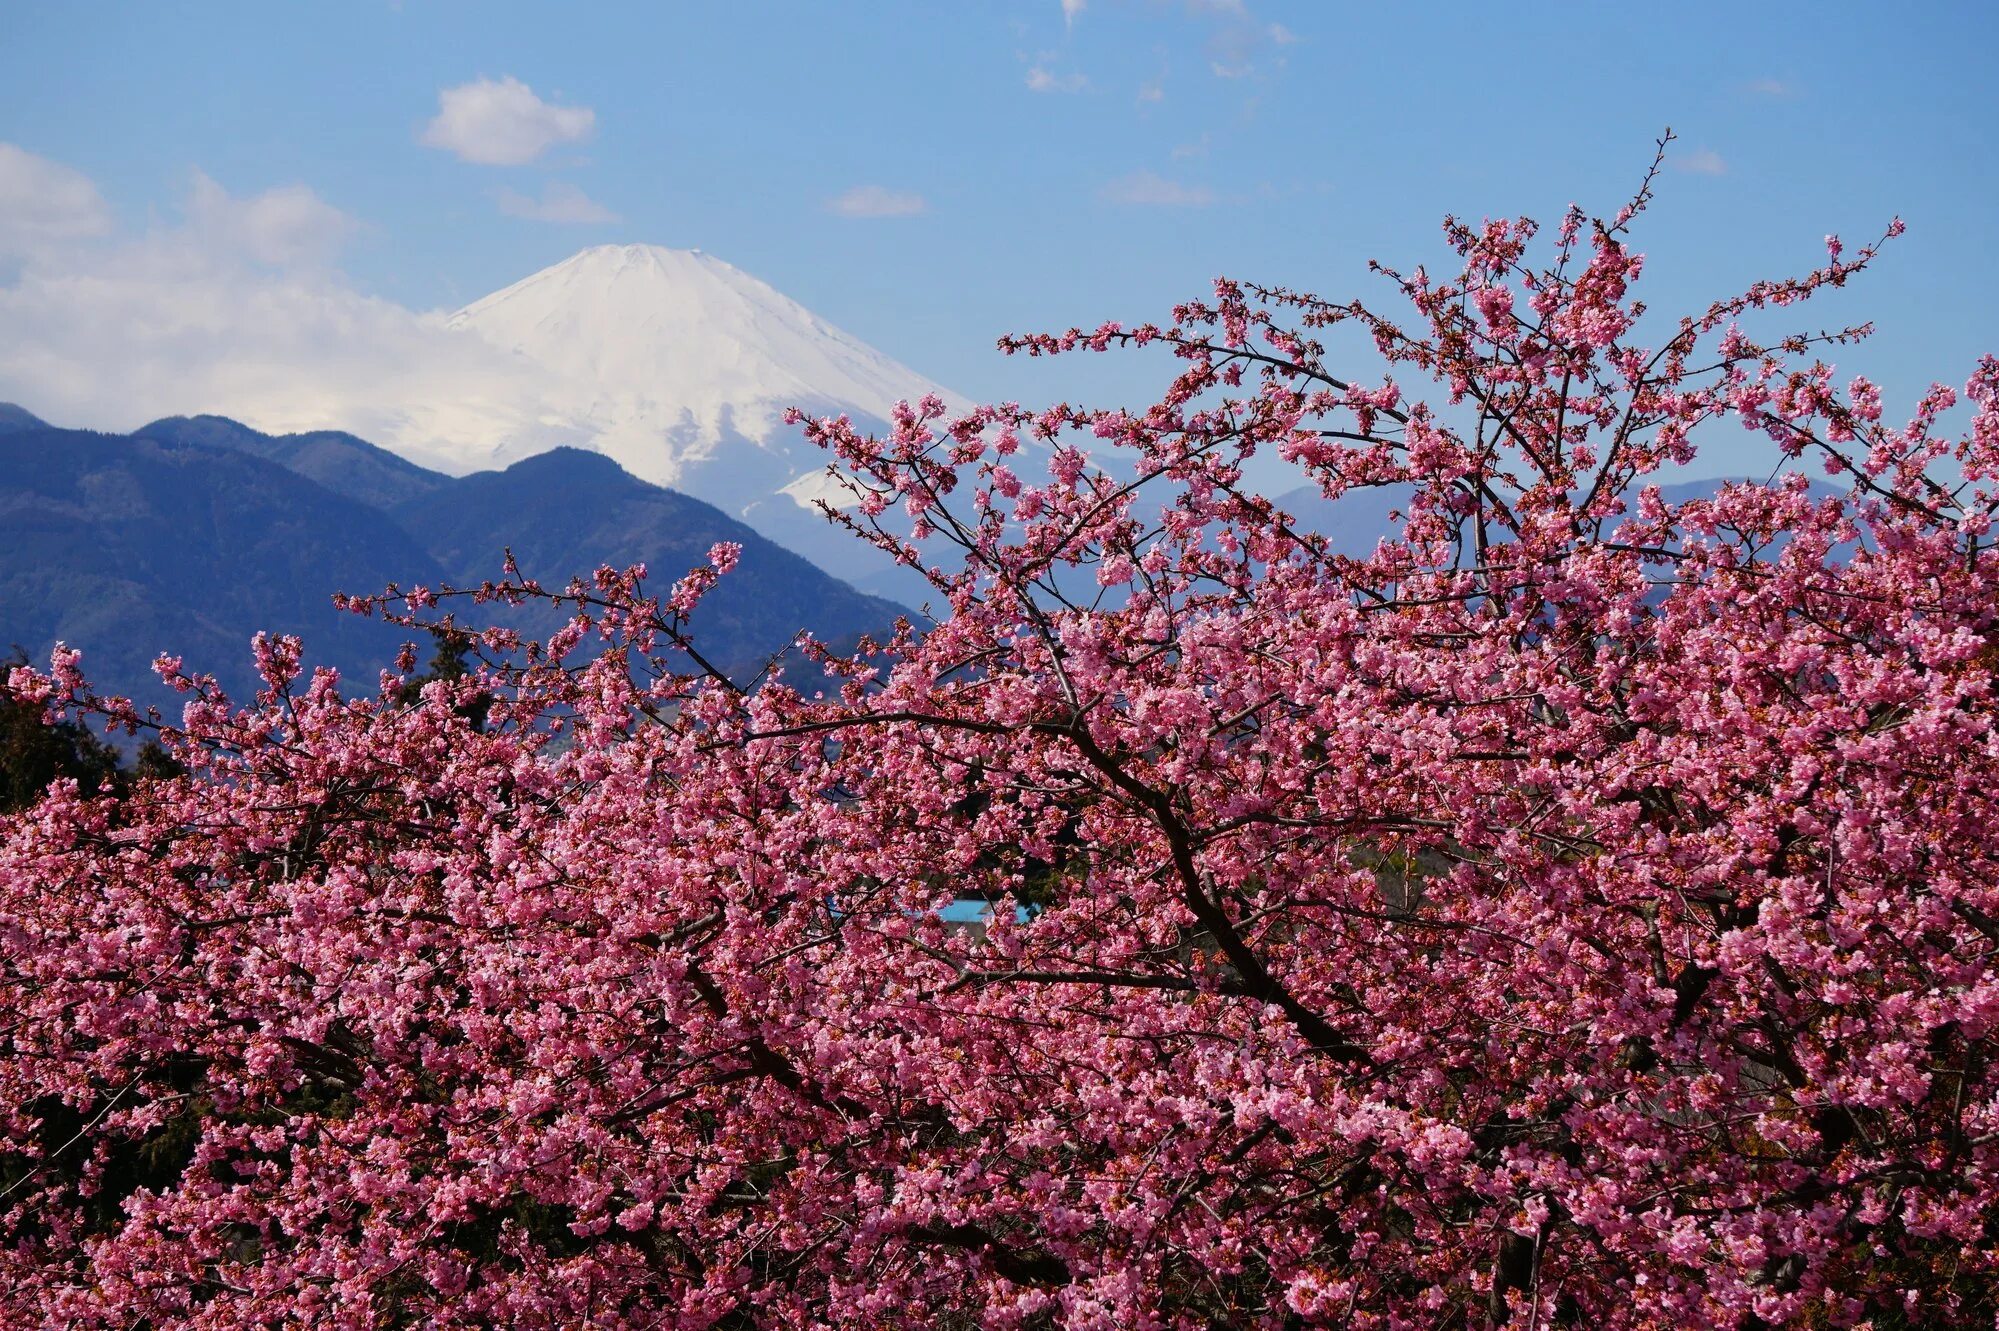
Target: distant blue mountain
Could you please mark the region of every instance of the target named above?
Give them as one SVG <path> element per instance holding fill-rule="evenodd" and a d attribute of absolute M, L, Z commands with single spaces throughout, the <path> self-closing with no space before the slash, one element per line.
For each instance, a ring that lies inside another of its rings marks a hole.
<path fill-rule="evenodd" d="M 15 643 L 39 660 L 58 638 L 81 648 L 99 686 L 158 698 L 148 665 L 160 651 L 172 651 L 242 695 L 253 686 L 248 641 L 258 629 L 301 633 L 313 662 L 331 664 L 365 689 L 408 635 L 403 630 L 332 610 L 333 592 L 376 593 L 388 584 L 473 585 L 498 576 L 508 547 L 527 574 L 554 588 L 601 565 L 644 563 L 662 590 L 725 539 L 742 545 L 741 564 L 705 600 L 694 621 L 695 641 L 713 661 L 746 678 L 805 629 L 839 645 L 890 627 L 903 608 L 857 590 L 707 504 L 640 480 L 600 454 L 557 448 L 506 469 L 455 478 L 424 469 L 352 435 L 331 430 L 273 437 L 221 416 L 167 417 L 127 436 L 57 429 L 17 406 L 0 403 L 0 652 Z M 1275 502 L 1344 553 L 1363 556 L 1393 530 L 1407 487 L 1356 492 L 1332 503 L 1308 485 L 1277 496 Z M 563 616 L 542 606 L 510 612 L 514 625 L 537 637 L 554 629 Z M 1722 482 L 1708 479 L 1664 486 L 1671 501 L 1712 494 Z M 474 621 L 509 613 L 469 610 Z"/>
<path fill-rule="evenodd" d="M 150 678 L 150 661 L 163 650 L 182 655 L 190 669 L 212 672 L 239 695 L 253 680 L 248 639 L 260 629 L 304 634 L 315 662 L 333 664 L 368 686 L 407 634 L 333 609 L 328 595 L 335 590 L 378 590 L 389 581 L 433 581 L 442 576 L 434 559 L 388 515 L 325 489 L 273 463 L 247 454 L 155 440 L 45 428 L 0 434 L 0 649 L 15 643 L 39 661 L 57 639 L 86 650 L 86 668 L 98 685 L 156 700 L 162 694 Z"/>
<path fill-rule="evenodd" d="M 510 546 L 524 574 L 553 587 L 604 562 L 621 567 L 643 562 L 659 592 L 700 562 L 718 540 L 741 543 L 739 566 L 705 597 L 694 619 L 696 645 L 735 674 L 753 673 L 772 654 L 788 646 L 803 627 L 843 647 L 864 632 L 886 630 L 904 610 L 893 602 L 863 594 L 704 502 L 635 478 L 604 455 L 560 447 L 520 461 L 504 471 L 473 473 L 405 501 L 390 510 L 407 531 L 418 536 L 452 581 L 464 586 L 500 576 L 504 548 Z M 551 632 L 565 616 L 545 610 L 524 615 L 523 626 L 536 634 Z"/>
<path fill-rule="evenodd" d="M 206 415 L 164 418 L 133 432 L 135 437 L 231 449 L 269 460 L 312 480 L 331 491 L 377 508 L 386 508 L 450 484 L 448 477 L 413 464 L 400 456 L 344 432 L 324 431 L 278 436 L 265 435 L 226 417 Z"/>
<path fill-rule="evenodd" d="M 527 459 L 506 471 L 455 478 L 423 469 L 354 436 L 331 431 L 272 437 L 222 417 L 168 418 L 127 436 L 55 429 L 17 407 L 0 404 L 0 651 L 15 643 L 39 660 L 58 639 L 83 649 L 94 683 L 150 699 L 162 696 L 148 668 L 157 652 L 172 651 L 243 696 L 253 685 L 248 640 L 259 629 L 302 634 L 310 662 L 337 665 L 358 687 L 369 688 L 408 632 L 332 609 L 332 593 L 496 579 L 509 546 L 526 573 L 555 588 L 601 564 L 646 563 L 661 591 L 724 539 L 744 546 L 740 565 L 704 602 L 693 623 L 697 645 L 734 674 L 749 675 L 805 628 L 834 643 L 890 627 L 902 607 L 855 591 L 707 504 L 638 480 L 601 455 L 565 449 Z M 547 633 L 561 616 L 533 607 L 514 616 L 524 632 Z"/>
<path fill-rule="evenodd" d="M 49 428 L 45 422 L 15 404 L 0 402 L 0 435 L 23 431 Z"/>

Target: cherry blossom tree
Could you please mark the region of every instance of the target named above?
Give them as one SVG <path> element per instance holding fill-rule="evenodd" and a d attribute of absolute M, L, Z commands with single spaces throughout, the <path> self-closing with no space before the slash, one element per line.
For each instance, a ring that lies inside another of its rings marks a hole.
<path fill-rule="evenodd" d="M 841 520 L 932 579 L 937 618 L 843 657 L 813 644 L 749 688 L 706 666 L 688 618 L 735 557 L 726 545 L 661 595 L 633 568 L 548 590 L 510 572 L 480 589 L 396 592 L 352 604 L 478 646 L 485 665 L 408 688 L 413 650 L 371 690 L 304 667 L 295 640 L 258 640 L 264 692 L 241 706 L 169 657 L 159 670 L 188 700 L 175 721 L 89 693 L 74 652 L 11 676 L 16 698 L 158 735 L 180 770 L 93 797 L 62 780 L 0 832 L 0 1323 L 75 1327 L 1717 1327 L 1990 1325 L 1999 1309 L 1999 981 L 1999 616 L 1991 519 L 1999 501 L 1999 360 L 1890 425 L 1877 390 L 1822 359 L 1868 330 L 1765 331 L 1874 261 L 1873 245 L 1668 320 L 1634 298 L 1652 178 L 1603 220 L 1447 222 L 1454 275 L 1383 270 L 1402 312 L 1226 281 L 1161 324 L 1008 339 L 1028 356 L 1153 347 L 1176 376 L 1144 410 L 905 407 L 884 440 L 808 420 L 858 492 Z M 1377 486 L 1414 487 L 1394 537 L 1355 559 L 1247 486 L 1255 455 L 1301 466 L 1330 501 Z M 1770 480 L 1669 504 L 1659 475 L 1746 426 L 1795 461 Z M 479 605 L 543 597 L 574 613 L 546 644 L 477 626 Z M 993 903 L 983 931 L 948 929 L 937 908 L 966 897 Z M 1379 354 L 1367 379 L 1334 363 L 1335 337 Z"/>

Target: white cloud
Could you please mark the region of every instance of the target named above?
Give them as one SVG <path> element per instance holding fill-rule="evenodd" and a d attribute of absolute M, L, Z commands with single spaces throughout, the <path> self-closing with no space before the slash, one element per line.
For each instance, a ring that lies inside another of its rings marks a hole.
<path fill-rule="evenodd" d="M 919 215 L 927 210 L 927 201 L 916 192 L 894 190 L 875 185 L 860 185 L 852 188 L 827 202 L 826 209 L 840 216 L 852 218 L 885 218 Z"/>
<path fill-rule="evenodd" d="M 602 224 L 622 221 L 620 215 L 592 199 L 575 185 L 556 182 L 547 185 L 538 199 L 507 188 L 498 189 L 495 196 L 500 211 L 506 215 L 532 220 L 565 224 Z"/>
<path fill-rule="evenodd" d="M 439 111 L 420 136 L 422 144 L 451 151 L 464 161 L 488 165 L 523 165 L 534 161 L 553 145 L 586 139 L 594 129 L 595 113 L 591 108 L 559 106 L 543 101 L 529 86 L 510 76 L 497 80 L 481 79 L 439 92 Z"/>
<path fill-rule="evenodd" d="M 357 221 L 301 184 L 278 187 L 250 197 L 234 197 L 207 175 L 196 171 L 186 206 L 188 224 L 217 250 L 240 253 L 265 264 L 284 265 L 330 261 L 359 228 Z"/>
<path fill-rule="evenodd" d="M 499 453 L 514 442 L 519 421 L 534 420 L 544 387 L 518 358 L 449 329 L 442 314 L 420 312 L 357 292 L 337 270 L 318 262 L 355 224 L 301 185 L 237 199 L 204 176 L 197 176 L 179 223 L 72 251 L 29 256 L 10 284 L 0 284 L 0 400 L 11 400 L 58 424 L 125 431 L 164 414 L 220 412 L 267 431 L 343 428 L 422 458 L 428 440 L 485 436 Z M 559 420 L 538 426 L 541 440 L 583 436 Z"/>
<path fill-rule="evenodd" d="M 1201 207 L 1214 203 L 1214 193 L 1205 186 L 1189 186 L 1164 178 L 1153 172 L 1141 170 L 1107 183 L 1100 192 L 1100 197 L 1111 203 L 1138 206 L 1171 207 Z"/>
<path fill-rule="evenodd" d="M 104 234 L 110 227 L 110 212 L 94 183 L 76 170 L 29 152 L 10 143 L 0 142 L 0 255 L 27 255 L 58 244 Z"/>
<path fill-rule="evenodd" d="M 1247 77 L 1257 73 L 1257 59 L 1267 34 L 1249 24 L 1232 24 L 1216 30 L 1207 41 L 1210 71 L 1218 78 L 1230 79 Z"/>
<path fill-rule="evenodd" d="M 1065 24 L 1073 25 L 1074 21 L 1086 8 L 1087 0 L 1061 0 L 1061 6 L 1064 18 Z"/>
<path fill-rule="evenodd" d="M 1135 100 L 1142 105 L 1162 102 L 1166 99 L 1162 80 L 1152 80 L 1140 86 Z"/>
<path fill-rule="evenodd" d="M 1057 73 L 1049 69 L 1045 64 L 1037 63 L 1029 68 L 1025 77 L 1026 87 L 1037 93 L 1072 93 L 1082 91 L 1087 85 L 1087 78 L 1078 72 Z"/>
<path fill-rule="evenodd" d="M 1687 173 L 1717 176 L 1726 174 L 1727 164 L 1720 154 L 1710 149 L 1702 148 L 1678 155 L 1671 159 L 1671 165 L 1676 169 Z"/>
<path fill-rule="evenodd" d="M 1774 98 L 1785 98 L 1794 94 L 1796 90 L 1793 84 L 1780 79 L 1767 77 L 1752 81 L 1747 86 L 1747 91 L 1756 95 Z"/>
<path fill-rule="evenodd" d="M 1203 158 L 1207 156 L 1211 148 L 1212 136 L 1210 132 L 1203 132 L 1199 139 L 1174 146 L 1170 151 L 1171 158 L 1177 161 Z"/>
<path fill-rule="evenodd" d="M 1283 49 L 1305 40 L 1283 23 L 1261 21 L 1241 0 L 1187 0 L 1186 11 L 1209 26 L 1204 46 L 1209 70 L 1215 77 L 1228 80 L 1258 78 L 1283 69 L 1287 61 Z"/>

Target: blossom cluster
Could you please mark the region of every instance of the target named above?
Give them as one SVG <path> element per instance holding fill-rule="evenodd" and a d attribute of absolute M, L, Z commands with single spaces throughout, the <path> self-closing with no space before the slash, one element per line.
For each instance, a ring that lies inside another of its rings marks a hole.
<path fill-rule="evenodd" d="M 0 1315 L 7 1326 L 1284 1328 L 1990 1326 L 1999 1282 L 1999 895 L 1998 363 L 1977 367 L 1957 432 L 1942 388 L 1896 426 L 1864 379 L 1843 390 L 1817 353 L 1865 332 L 1766 336 L 1760 322 L 1865 268 L 1871 246 L 1664 325 L 1637 302 L 1633 203 L 1605 221 L 1572 210 L 1545 252 L 1531 222 L 1447 223 L 1459 275 L 1385 273 L 1412 305 L 1406 327 L 1359 305 L 1225 282 L 1163 323 L 1010 340 L 1034 355 L 1152 345 L 1180 365 L 1161 401 L 1142 410 L 902 407 L 886 439 L 811 420 L 863 501 L 835 514 L 935 584 L 937 618 L 843 656 L 817 644 L 751 687 L 706 667 L 687 625 L 733 549 L 651 598 L 638 568 L 548 590 L 521 580 L 352 603 L 426 625 L 445 607 L 550 596 L 574 611 L 553 645 L 475 634 L 485 666 L 412 692 L 397 672 L 357 690 L 278 639 L 258 644 L 265 693 L 239 704 L 163 659 L 187 706 L 171 721 L 89 694 L 73 654 L 11 680 L 17 695 L 158 731 L 183 770 L 98 798 L 63 784 L 0 826 Z M 1259 450 L 1305 467 L 1329 502 L 1387 485 L 1413 494 L 1395 534 L 1357 559 L 1244 485 Z M 1669 503 L 1658 476 L 1732 421 L 1823 463 L 1838 488 L 1792 473 Z M 1359 327 L 1388 364 L 1377 385 L 1328 369 L 1322 329 Z M 971 897 L 993 903 L 982 931 L 947 928 L 938 908 Z"/>

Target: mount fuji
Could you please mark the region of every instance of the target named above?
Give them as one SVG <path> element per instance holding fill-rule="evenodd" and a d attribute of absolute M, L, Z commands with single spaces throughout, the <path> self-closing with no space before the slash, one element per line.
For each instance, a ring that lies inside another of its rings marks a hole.
<path fill-rule="evenodd" d="M 828 457 L 783 420 L 791 405 L 819 415 L 846 413 L 866 428 L 884 428 L 895 401 L 935 393 L 956 405 L 963 400 L 820 318 L 758 279 L 708 253 L 646 245 L 590 248 L 450 314 L 445 326 L 517 358 L 524 392 L 507 419 L 496 420 L 489 402 L 457 428 L 449 408 L 426 414 L 423 427 L 381 441 L 418 462 L 456 473 L 493 469 L 565 444 L 605 454 L 633 474 L 720 507 L 765 535 L 850 581 L 880 582 L 890 567 L 882 556 L 828 523 L 811 501 L 845 497 L 826 475 Z"/>

